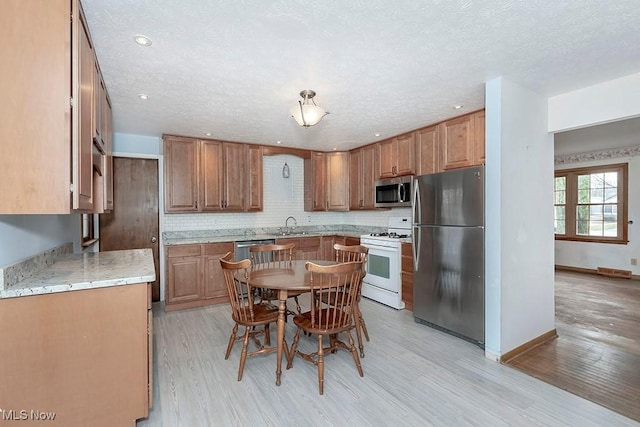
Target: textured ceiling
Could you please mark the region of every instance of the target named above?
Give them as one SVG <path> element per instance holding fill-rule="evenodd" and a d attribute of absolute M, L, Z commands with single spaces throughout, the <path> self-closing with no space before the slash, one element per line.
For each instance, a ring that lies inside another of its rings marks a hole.
<path fill-rule="evenodd" d="M 261 1 L 249 0 L 83 0 L 83 5 L 106 84 L 113 103 L 115 132 L 157 136 L 166 133 L 203 137 L 207 131 L 216 139 L 266 144 L 279 140 L 286 146 L 324 150 L 352 148 L 484 107 L 484 82 L 502 75 L 547 97 L 640 71 L 640 8 L 637 0 L 521 1 L 473 0 L 328 0 L 322 1 L 300 0 Z M 319 125 L 306 129 L 299 127 L 289 114 L 303 88 L 317 91 L 316 102 L 331 113 Z M 135 34 L 147 35 L 154 43 L 144 48 L 132 42 Z M 137 97 L 142 92 L 150 97 L 145 102 Z M 456 104 L 463 104 L 463 110 L 452 110 Z"/>

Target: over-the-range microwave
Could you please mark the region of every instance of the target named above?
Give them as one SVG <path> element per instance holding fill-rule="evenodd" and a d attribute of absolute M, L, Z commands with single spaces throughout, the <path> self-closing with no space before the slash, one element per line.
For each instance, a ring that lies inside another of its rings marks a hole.
<path fill-rule="evenodd" d="M 375 207 L 410 207 L 411 205 L 413 176 L 403 176 L 401 177 L 383 179 L 375 181 Z"/>

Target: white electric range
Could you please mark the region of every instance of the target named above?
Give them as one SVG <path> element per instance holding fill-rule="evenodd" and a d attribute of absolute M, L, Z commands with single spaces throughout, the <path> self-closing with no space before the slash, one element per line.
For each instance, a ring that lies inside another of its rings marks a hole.
<path fill-rule="evenodd" d="M 366 267 L 367 272 L 363 280 L 362 291 L 362 296 L 382 303 L 397 309 L 402 309 L 406 306 L 402 300 L 401 271 L 401 245 L 406 239 L 411 237 L 411 217 L 390 217 L 388 223 L 388 229 L 386 233 L 376 233 L 360 236 L 361 244 L 369 249 Z"/>

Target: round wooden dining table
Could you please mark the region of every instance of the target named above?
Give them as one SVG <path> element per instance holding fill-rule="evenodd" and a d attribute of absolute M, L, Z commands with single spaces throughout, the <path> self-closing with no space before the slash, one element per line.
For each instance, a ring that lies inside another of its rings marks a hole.
<path fill-rule="evenodd" d="M 277 353 L 276 384 L 278 387 L 281 383 L 281 375 L 282 371 L 281 367 L 284 339 L 286 312 L 286 301 L 290 291 L 310 291 L 310 286 L 311 273 L 307 271 L 305 266 L 308 261 L 320 265 L 334 265 L 335 261 L 319 260 L 295 260 L 287 263 L 283 269 L 280 264 L 277 268 L 262 268 L 259 264 L 254 266 L 249 276 L 249 281 L 250 287 L 277 290 L 279 303 L 278 308 L 277 335 Z"/>

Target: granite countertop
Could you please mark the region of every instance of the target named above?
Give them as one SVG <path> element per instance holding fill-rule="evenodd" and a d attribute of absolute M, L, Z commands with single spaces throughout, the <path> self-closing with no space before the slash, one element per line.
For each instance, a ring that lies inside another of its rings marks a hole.
<path fill-rule="evenodd" d="M 289 234 L 261 229 L 257 231 L 253 230 L 208 230 L 177 232 L 164 232 L 163 245 L 201 244 L 257 240 L 288 238 L 299 238 L 310 237 L 331 236 L 336 235 L 350 237 L 359 237 L 364 234 L 368 234 L 373 231 L 379 231 L 378 228 L 373 227 L 366 229 L 354 229 L 338 230 L 326 228 L 324 229 L 304 229 L 298 228 L 293 232 Z"/>
<path fill-rule="evenodd" d="M 56 259 L 54 263 L 36 272 L 25 279 L 0 289 L 0 299 L 5 298 L 35 295 L 105 287 L 116 286 L 155 281 L 155 272 L 153 256 L 151 249 L 136 249 L 132 250 L 111 251 L 82 254 L 72 254 L 62 255 Z"/>

